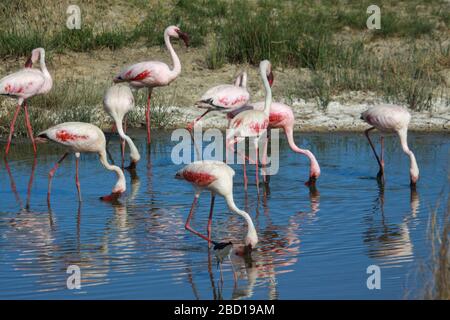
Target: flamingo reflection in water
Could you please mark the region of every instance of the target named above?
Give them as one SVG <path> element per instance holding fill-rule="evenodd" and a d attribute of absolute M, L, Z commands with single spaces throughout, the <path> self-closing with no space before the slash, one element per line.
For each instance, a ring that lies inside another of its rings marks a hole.
<path fill-rule="evenodd" d="M 31 171 L 28 183 L 27 190 L 27 195 L 25 207 L 24 208 L 22 200 L 17 190 L 17 187 L 10 167 L 7 159 L 6 157 L 4 158 L 5 166 L 10 182 L 10 184 L 11 190 L 14 195 L 16 199 L 16 201 L 19 205 L 21 211 L 30 209 L 30 204 L 31 192 L 33 184 L 34 177 L 35 171 L 37 164 L 37 159 L 35 156 L 31 167 Z"/>
<path fill-rule="evenodd" d="M 420 205 L 420 200 L 418 192 L 413 187 L 410 192 L 410 213 L 404 216 L 401 223 L 395 224 L 389 221 L 384 209 L 385 201 L 384 187 L 380 184 L 379 192 L 375 200 L 375 205 L 370 215 L 366 219 L 369 225 L 364 237 L 364 241 L 368 246 L 368 253 L 369 257 L 379 260 L 383 260 L 381 264 L 390 265 L 392 266 L 403 261 L 411 261 L 414 256 L 414 248 L 410 233 L 410 228 L 414 223 L 418 214 Z M 376 216 L 379 212 L 380 216 L 379 221 L 376 220 Z"/>

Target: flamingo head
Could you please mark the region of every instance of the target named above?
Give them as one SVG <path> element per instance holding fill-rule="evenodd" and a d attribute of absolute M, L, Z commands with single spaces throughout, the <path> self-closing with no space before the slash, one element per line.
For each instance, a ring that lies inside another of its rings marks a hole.
<path fill-rule="evenodd" d="M 166 31 L 170 37 L 176 38 L 178 39 L 182 39 L 187 47 L 189 47 L 189 35 L 186 33 L 181 31 L 179 27 L 175 26 L 171 26 L 167 28 Z"/>
<path fill-rule="evenodd" d="M 122 193 L 123 192 L 112 192 L 111 194 L 104 196 L 100 197 L 100 200 L 107 202 L 117 202 Z"/>
<path fill-rule="evenodd" d="M 411 186 L 415 186 L 416 185 L 418 180 L 419 180 L 419 174 L 417 170 L 417 172 L 413 170 L 411 170 L 410 175 L 410 182 Z"/>
<path fill-rule="evenodd" d="M 42 52 L 45 52 L 43 48 L 35 48 L 37 49 L 33 49 L 32 52 L 31 56 L 29 57 L 25 64 L 25 68 L 32 68 L 34 62 L 35 64 L 39 59 L 41 55 Z"/>

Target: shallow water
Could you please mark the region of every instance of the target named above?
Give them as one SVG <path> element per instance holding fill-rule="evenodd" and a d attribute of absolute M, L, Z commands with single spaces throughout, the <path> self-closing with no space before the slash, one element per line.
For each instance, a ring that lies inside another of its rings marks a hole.
<path fill-rule="evenodd" d="M 249 191 L 244 193 L 241 165 L 235 165 L 234 193 L 237 205 L 249 212 L 254 220 L 260 239 L 259 247 L 247 258 L 234 255 L 223 263 L 223 284 L 216 263 L 216 259 L 203 240 L 185 230 L 184 225 L 193 197 L 193 189 L 188 183 L 174 179 L 175 172 L 183 166 L 172 164 L 170 157 L 173 144 L 168 133 L 154 133 L 150 158 L 143 152 L 135 177 L 126 172 L 128 191 L 117 205 L 98 201 L 99 196 L 109 193 L 115 181 L 114 174 L 104 170 L 95 155 L 82 155 L 80 174 L 83 203 L 78 205 L 74 177 L 75 161 L 73 155 L 60 165 L 54 180 L 50 210 L 46 204 L 47 173 L 64 150 L 52 144 L 41 145 L 28 200 L 27 192 L 33 165 L 31 150 L 27 145 L 13 145 L 8 162 L 0 161 L 0 298 L 42 298 L 217 299 L 305 299 L 325 298 L 400 299 L 406 297 L 420 297 L 422 275 L 418 272 L 428 256 L 430 247 L 426 239 L 428 218 L 432 208 L 439 204 L 438 211 L 441 216 L 448 197 L 449 152 L 450 140 L 448 135 L 410 134 L 409 141 L 419 163 L 421 178 L 416 192 L 410 191 L 408 171 L 409 160 L 401 151 L 398 139 L 394 136 L 385 138 L 386 186 L 381 190 L 376 180 L 377 164 L 363 134 L 296 134 L 297 143 L 313 150 L 323 170 L 315 192 L 302 185 L 308 176 L 308 162 L 303 157 L 293 154 L 282 138 L 279 173 L 271 178 L 269 194 L 258 199 L 254 182 L 254 167 L 248 165 Z M 219 196 L 216 201 L 213 226 L 213 239 L 240 241 L 246 228 L 242 219 L 228 211 L 223 200 Z M 205 233 L 210 199 L 208 192 L 203 192 L 192 225 L 200 231 Z M 381 290 L 368 290 L 366 268 L 374 264 L 381 267 Z M 68 265 L 78 265 L 81 270 L 81 289 L 69 290 L 66 285 Z M 119 143 L 113 139 L 108 146 L 114 160 L 119 161 Z M 140 150 L 145 150 L 144 135 L 139 131 L 132 134 Z M 236 287 L 233 278 L 233 267 L 237 276 Z"/>

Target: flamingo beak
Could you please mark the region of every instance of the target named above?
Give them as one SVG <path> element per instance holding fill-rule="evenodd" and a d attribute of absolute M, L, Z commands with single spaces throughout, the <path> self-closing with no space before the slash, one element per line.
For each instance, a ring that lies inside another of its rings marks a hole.
<path fill-rule="evenodd" d="M 314 187 L 316 185 L 317 177 L 315 176 L 310 176 L 309 180 L 304 184 L 309 187 Z"/>
<path fill-rule="evenodd" d="M 31 56 L 30 59 L 29 57 L 25 64 L 25 68 L 32 68 L 33 64 Z"/>
<path fill-rule="evenodd" d="M 114 193 L 114 192 L 109 195 L 104 196 L 100 197 L 100 200 L 107 202 L 116 202 L 121 195 L 121 193 L 119 192 Z"/>
<path fill-rule="evenodd" d="M 189 48 L 189 36 L 188 34 L 183 32 L 179 30 L 176 31 L 179 36 L 184 42 L 187 48 L 188 46 Z"/>
<path fill-rule="evenodd" d="M 274 76 L 272 71 L 270 71 L 269 75 L 267 77 L 270 87 L 272 87 L 274 79 Z"/>

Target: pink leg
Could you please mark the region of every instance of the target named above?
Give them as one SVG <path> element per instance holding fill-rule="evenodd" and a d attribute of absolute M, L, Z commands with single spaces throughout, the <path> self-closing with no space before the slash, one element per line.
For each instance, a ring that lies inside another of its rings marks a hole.
<path fill-rule="evenodd" d="M 5 157 L 8 155 L 10 147 L 10 145 L 14 131 L 14 126 L 21 108 L 21 107 L 20 103 L 17 107 L 10 125 L 10 132 L 8 138 L 7 145 L 5 151 Z"/>
<path fill-rule="evenodd" d="M 76 173 L 75 180 L 78 193 L 78 199 L 81 203 L 82 199 L 81 196 L 81 192 L 79 178 L 79 158 L 80 157 L 76 156 Z"/>
<path fill-rule="evenodd" d="M 51 191 L 52 179 L 60 163 L 67 157 L 68 153 L 67 151 L 57 162 L 54 167 L 50 170 L 49 175 L 48 187 L 47 202 L 50 203 L 50 197 Z"/>
<path fill-rule="evenodd" d="M 270 176 L 267 175 L 266 169 L 268 160 L 267 159 L 268 146 L 269 138 L 269 130 L 267 130 L 267 136 L 264 142 L 263 153 L 262 161 L 263 173 L 263 180 L 266 184 L 270 182 Z"/>
<path fill-rule="evenodd" d="M 25 99 L 24 104 L 25 118 L 28 134 L 32 143 L 33 149 L 35 155 L 37 154 L 37 150 L 36 145 L 34 138 L 30 120 L 29 116 L 28 109 L 27 101 Z"/>
<path fill-rule="evenodd" d="M 380 171 L 378 174 L 382 179 L 383 184 L 384 182 L 384 137 L 382 136 L 380 137 L 381 153 L 381 158 L 380 160 L 381 164 Z"/>
<path fill-rule="evenodd" d="M 194 213 L 196 203 L 197 203 L 199 196 L 197 193 L 194 198 L 194 200 L 191 207 L 189 215 L 186 221 L 185 228 L 186 229 L 191 232 L 202 238 L 210 243 L 212 243 L 212 240 L 209 238 L 194 230 L 190 225 L 190 220 L 191 220 Z"/>
<path fill-rule="evenodd" d="M 207 236 L 210 240 L 211 238 L 212 220 L 214 206 L 215 196 L 214 194 L 211 194 L 211 200 L 210 211 L 208 220 L 207 231 Z M 211 242 L 208 244 L 211 245 Z"/>
<path fill-rule="evenodd" d="M 146 112 L 146 117 L 147 135 L 147 144 L 150 145 L 151 141 L 151 135 L 150 131 L 151 123 L 151 112 L 150 105 L 152 90 L 152 88 L 149 88 L 148 91 L 147 105 Z"/>

